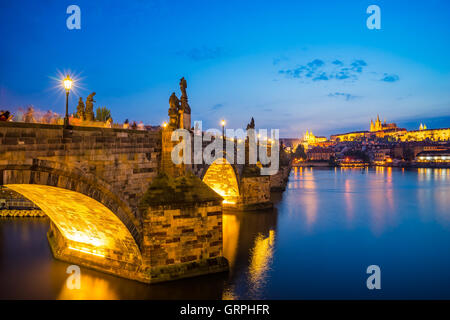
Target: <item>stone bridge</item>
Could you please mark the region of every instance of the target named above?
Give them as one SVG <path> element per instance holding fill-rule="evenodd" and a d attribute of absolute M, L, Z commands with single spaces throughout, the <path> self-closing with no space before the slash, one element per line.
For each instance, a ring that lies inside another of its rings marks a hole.
<path fill-rule="evenodd" d="M 222 254 L 222 207 L 244 209 L 270 203 L 270 181 L 269 177 L 246 176 L 244 169 L 226 163 L 214 163 L 210 166 L 189 166 L 188 170 L 193 172 L 223 198 L 212 196 L 182 204 L 161 203 L 145 210 L 140 209 L 139 203 L 149 186 L 167 162 L 168 153 L 172 147 L 164 143 L 163 131 L 146 131 L 85 127 L 74 127 L 67 129 L 57 125 L 0 122 L 0 184 L 20 193 L 38 205 L 52 221 L 48 235 L 54 257 L 127 278 L 149 283 L 226 270 L 228 265 Z"/>

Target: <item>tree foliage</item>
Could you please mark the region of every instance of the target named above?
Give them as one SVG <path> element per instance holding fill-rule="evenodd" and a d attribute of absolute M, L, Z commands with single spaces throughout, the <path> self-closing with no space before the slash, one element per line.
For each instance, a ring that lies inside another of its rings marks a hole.
<path fill-rule="evenodd" d="M 105 107 L 98 107 L 96 110 L 96 116 L 95 120 L 98 121 L 106 122 L 110 117 L 111 119 L 111 114 L 110 110 Z"/>
<path fill-rule="evenodd" d="M 298 144 L 294 152 L 294 158 L 298 158 L 305 159 L 307 158 L 304 148 L 305 147 L 301 144 Z"/>

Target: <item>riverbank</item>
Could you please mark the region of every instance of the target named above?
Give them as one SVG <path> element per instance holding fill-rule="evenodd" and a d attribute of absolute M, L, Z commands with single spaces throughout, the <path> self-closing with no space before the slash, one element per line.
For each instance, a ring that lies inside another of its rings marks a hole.
<path fill-rule="evenodd" d="M 446 168 L 450 169 L 450 163 L 406 163 L 408 162 L 393 164 L 395 163 L 375 164 L 371 164 L 351 165 L 345 165 L 331 164 L 327 162 L 303 162 L 292 165 L 294 167 L 386 167 L 409 168 L 419 168 L 417 169 L 426 168 Z"/>
<path fill-rule="evenodd" d="M 0 217 L 46 217 L 45 213 L 41 210 L 0 210 Z"/>

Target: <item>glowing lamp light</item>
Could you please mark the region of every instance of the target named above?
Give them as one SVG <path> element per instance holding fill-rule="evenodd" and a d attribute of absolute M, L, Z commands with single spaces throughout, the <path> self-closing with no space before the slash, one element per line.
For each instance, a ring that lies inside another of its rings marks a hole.
<path fill-rule="evenodd" d="M 162 124 L 163 128 L 166 128 L 167 126 L 167 122 L 165 122 Z"/>
<path fill-rule="evenodd" d="M 69 76 L 68 74 L 65 79 L 63 81 L 64 89 L 65 87 L 66 91 L 69 91 L 71 89 L 73 81 L 72 80 Z"/>
<path fill-rule="evenodd" d="M 221 120 L 221 126 L 225 126 L 226 122 L 225 120 Z"/>

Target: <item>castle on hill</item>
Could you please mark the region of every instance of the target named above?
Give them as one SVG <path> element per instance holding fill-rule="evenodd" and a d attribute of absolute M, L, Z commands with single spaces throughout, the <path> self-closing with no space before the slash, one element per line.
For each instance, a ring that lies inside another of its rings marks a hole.
<path fill-rule="evenodd" d="M 377 119 L 374 124 L 374 122 L 371 118 L 370 128 L 370 132 L 383 131 L 383 130 L 396 129 L 397 127 L 396 123 L 386 123 L 386 120 L 382 123 L 379 117 L 379 115 L 377 115 Z"/>

